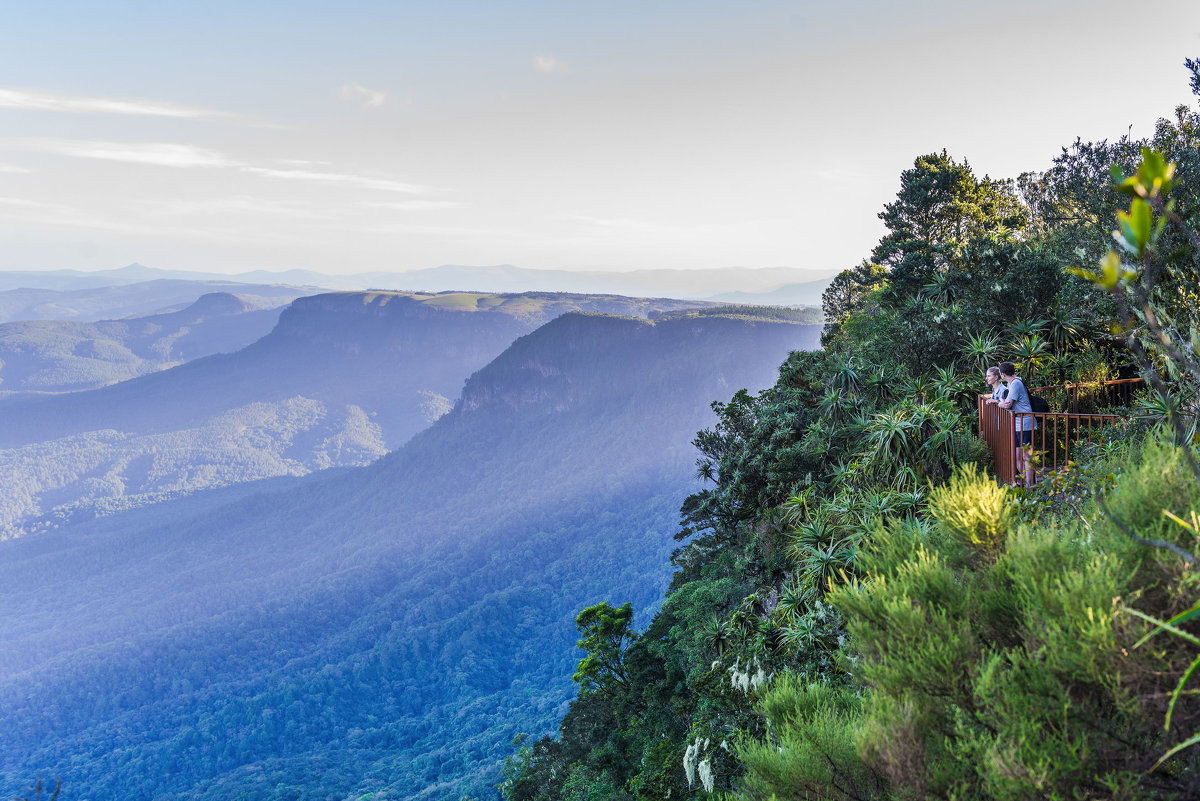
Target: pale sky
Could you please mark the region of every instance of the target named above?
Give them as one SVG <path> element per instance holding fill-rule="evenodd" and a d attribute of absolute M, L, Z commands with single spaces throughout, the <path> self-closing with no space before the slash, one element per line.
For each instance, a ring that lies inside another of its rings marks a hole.
<path fill-rule="evenodd" d="M 0 1 L 0 269 L 108 269 L 135 262 L 163 268 L 229 272 L 302 268 L 334 273 L 508 263 L 530 268 L 612 269 L 789 266 L 830 274 L 861 261 L 883 232 L 877 215 L 915 156 L 944 149 L 996 178 L 1042 168 L 1071 141 L 1146 134 L 1179 103 L 1194 103 L 1182 61 L 1200 55 L 1200 3 L 1195 0 L 986 0 L 791 2 L 767 1 L 443 2 L 25 2 Z"/>

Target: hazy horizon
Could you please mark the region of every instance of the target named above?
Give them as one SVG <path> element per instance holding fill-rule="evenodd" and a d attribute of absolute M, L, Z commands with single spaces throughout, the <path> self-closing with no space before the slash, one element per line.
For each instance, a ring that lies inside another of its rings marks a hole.
<path fill-rule="evenodd" d="M 575 4 L 568 9 L 538 0 L 500 4 L 275 3 L 181 6 L 68 4 L 11 8 L 0 33 L 0 270 L 109 269 L 136 262 L 164 269 L 226 273 L 303 269 L 335 274 L 422 269 L 438 265 L 515 265 L 529 269 L 605 270 L 794 267 L 830 275 L 860 261 L 884 230 L 875 216 L 897 191 L 899 174 L 921 154 L 944 150 L 995 178 L 1043 168 L 1071 141 L 1145 135 L 1178 104 L 1192 102 L 1183 60 L 1200 54 L 1200 7 L 1183 0 L 1151 0 L 1139 6 L 1138 19 L 1167 20 L 1134 65 L 1118 57 L 1122 32 L 1134 24 L 1120 3 L 1061 0 L 991 4 L 923 0 L 899 6 L 871 0 L 831 7 L 809 2 Z"/>

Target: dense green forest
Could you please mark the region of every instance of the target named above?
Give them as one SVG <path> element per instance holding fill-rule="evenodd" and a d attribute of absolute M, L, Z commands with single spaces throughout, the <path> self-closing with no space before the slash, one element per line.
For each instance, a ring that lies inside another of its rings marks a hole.
<path fill-rule="evenodd" d="M 819 336 L 819 327 L 738 311 L 729 315 L 664 315 L 652 320 L 579 313 L 564 314 L 519 338 L 467 379 L 454 408 L 405 445 L 370 465 L 230 486 L 0 542 L 0 787 L 0 797 L 14 798 L 38 774 L 63 780 L 63 799 L 268 799 L 325 798 L 430 799 L 492 795 L 515 733 L 552 729 L 573 693 L 574 611 L 617 593 L 652 611 L 669 582 L 675 511 L 694 485 L 690 438 L 715 419 L 707 403 L 732 387 L 768 387 L 785 355 Z M 361 317 L 348 313 L 293 333 L 344 342 Z M 413 327 L 348 294 L 382 328 L 406 337 Z"/>
<path fill-rule="evenodd" d="M 1195 698 L 1200 637 L 1196 563 L 1200 482 L 1196 451 L 1200 332 L 1200 113 L 1182 105 L 1145 142 L 1129 138 L 1069 144 L 1046 170 L 1003 181 L 977 175 L 968 162 L 942 151 L 921 156 L 900 176 L 900 190 L 879 214 L 887 232 L 862 263 L 838 275 L 825 294 L 824 351 L 792 354 L 772 388 L 714 405 L 720 421 L 695 439 L 706 488 L 685 500 L 672 585 L 660 611 L 641 629 L 623 598 L 584 608 L 576 619 L 583 654 L 574 677 L 578 691 L 554 738 L 517 736 L 500 790 L 508 801 L 625 801 L 719 797 L 755 801 L 938 799 L 1182 799 L 1200 797 L 1200 705 Z M 976 435 L 976 396 L 987 391 L 982 371 L 1007 359 L 1031 387 L 1142 376 L 1147 388 L 1126 404 L 1097 393 L 1092 407 L 1122 417 L 1078 449 L 1073 462 L 1028 489 L 1002 486 L 988 474 L 990 455 Z M 1188 61 L 1193 91 L 1200 97 L 1200 63 Z"/>

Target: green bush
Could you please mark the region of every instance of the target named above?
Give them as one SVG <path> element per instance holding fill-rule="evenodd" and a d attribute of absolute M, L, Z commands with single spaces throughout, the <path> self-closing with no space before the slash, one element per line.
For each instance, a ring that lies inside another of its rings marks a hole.
<path fill-rule="evenodd" d="M 971 463 L 958 469 L 946 484 L 932 490 L 929 496 L 929 510 L 948 531 L 962 542 L 990 553 L 995 553 L 1002 547 L 1013 517 L 1013 511 L 1006 490 Z"/>
<path fill-rule="evenodd" d="M 1163 516 L 1164 507 L 1183 517 L 1200 508 L 1200 491 L 1179 450 L 1162 438 L 1147 443 L 1108 500 L 1109 517 L 1090 505 L 1083 520 L 1007 530 L 1009 515 L 994 505 L 1000 490 L 968 469 L 930 497 L 936 526 L 894 522 L 879 529 L 858 560 L 863 580 L 832 589 L 828 596 L 845 620 L 851 650 L 843 653 L 854 683 L 850 688 L 811 687 L 782 678 L 763 701 L 772 738 L 741 750 L 749 772 L 739 797 L 750 799 L 884 798 L 905 799 L 1170 799 L 1198 797 L 1200 761 L 1185 750 L 1152 774 L 1148 773 L 1169 745 L 1191 734 L 1200 705 L 1192 695 L 1180 697 L 1171 733 L 1162 727 L 1169 692 L 1196 654 L 1182 638 L 1161 637 L 1149 648 L 1132 648 L 1152 625 L 1120 610 L 1124 604 L 1164 620 L 1190 607 L 1198 592 L 1196 572 L 1177 554 L 1138 542 L 1126 532 L 1186 545 L 1187 531 Z M 990 560 L 963 558 L 982 547 L 993 548 Z"/>

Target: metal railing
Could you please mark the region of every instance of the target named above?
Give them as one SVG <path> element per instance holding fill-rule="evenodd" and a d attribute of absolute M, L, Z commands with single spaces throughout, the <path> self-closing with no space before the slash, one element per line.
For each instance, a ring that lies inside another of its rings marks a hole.
<path fill-rule="evenodd" d="M 1024 418 L 1033 418 L 1030 451 L 1034 454 L 1037 471 L 1041 473 L 1059 469 L 1067 464 L 1083 442 L 1091 442 L 1104 426 L 1126 418 L 1119 415 L 1107 414 L 1079 413 L 1080 408 L 1102 408 L 1107 406 L 1128 404 L 1143 380 L 1139 378 L 1091 384 L 1073 384 L 1033 389 L 1029 392 L 1062 403 L 1063 392 L 1072 411 L 1040 413 L 1015 412 L 985 402 L 991 395 L 978 395 L 979 435 L 992 451 L 996 476 L 1002 483 L 1015 483 L 1018 479 L 1016 450 L 1018 433 L 1028 425 Z"/>

